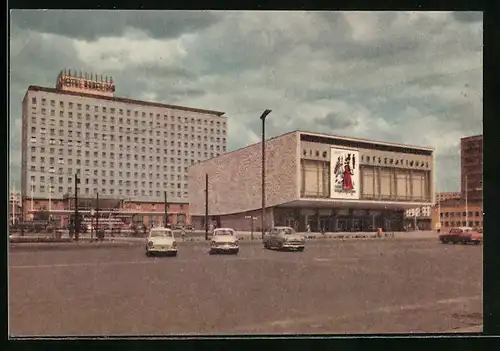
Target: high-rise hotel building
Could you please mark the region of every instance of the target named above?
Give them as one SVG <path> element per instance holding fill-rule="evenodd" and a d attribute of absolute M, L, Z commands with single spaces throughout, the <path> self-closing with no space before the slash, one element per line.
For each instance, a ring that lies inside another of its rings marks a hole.
<path fill-rule="evenodd" d="M 61 71 L 57 78 L 56 88 L 29 86 L 22 103 L 22 154 L 21 191 L 23 199 L 45 200 L 49 198 L 56 200 L 74 192 L 74 173 L 80 174 L 79 193 L 81 197 L 92 198 L 98 193 L 104 197 L 128 200 L 132 202 L 161 203 L 164 199 L 164 191 L 168 191 L 168 203 L 188 204 L 188 166 L 226 152 L 227 138 L 227 119 L 222 112 L 115 97 L 115 85 L 111 79 L 85 74 Z"/>

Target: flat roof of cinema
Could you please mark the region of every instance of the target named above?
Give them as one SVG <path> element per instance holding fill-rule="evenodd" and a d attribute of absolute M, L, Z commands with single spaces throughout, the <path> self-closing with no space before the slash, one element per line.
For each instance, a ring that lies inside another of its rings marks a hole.
<path fill-rule="evenodd" d="M 106 96 L 87 93 L 75 92 L 62 90 L 55 88 L 51 88 L 31 85 L 28 87 L 28 91 L 40 91 L 53 93 L 67 95 L 78 96 L 111 101 L 119 102 L 129 104 L 141 105 L 145 106 L 154 107 L 174 109 L 187 111 L 199 113 L 215 115 L 220 117 L 226 113 L 224 112 L 210 110 L 200 109 L 182 106 L 161 103 L 130 99 L 128 98 Z"/>
<path fill-rule="evenodd" d="M 342 140 L 355 142 L 362 143 L 366 143 L 374 145 L 380 145 L 388 147 L 394 148 L 398 151 L 397 149 L 406 148 L 404 149 L 421 150 L 430 153 L 434 151 L 434 148 L 395 143 L 377 141 L 366 139 L 354 138 L 350 137 L 338 136 L 328 134 L 312 132 L 305 131 L 299 130 L 296 130 L 266 139 L 266 142 L 275 139 L 291 134 L 295 133 L 299 133 L 299 139 L 302 135 L 306 136 L 310 136 L 318 138 L 323 138 L 333 140 Z M 233 150 L 227 152 L 215 157 L 201 161 L 198 163 L 188 166 L 190 167 L 205 163 L 213 160 L 217 158 L 223 157 L 259 144 L 261 144 L 261 141 Z"/>
<path fill-rule="evenodd" d="M 318 137 L 323 138 L 337 139 L 353 141 L 358 142 L 363 142 L 380 145 L 385 145 L 387 146 L 408 148 L 420 150 L 430 151 L 434 151 L 434 148 L 404 144 L 388 142 L 378 141 L 374 140 L 357 138 L 342 136 L 333 135 L 329 134 L 312 132 L 300 130 L 295 130 L 302 135 L 309 135 Z"/>

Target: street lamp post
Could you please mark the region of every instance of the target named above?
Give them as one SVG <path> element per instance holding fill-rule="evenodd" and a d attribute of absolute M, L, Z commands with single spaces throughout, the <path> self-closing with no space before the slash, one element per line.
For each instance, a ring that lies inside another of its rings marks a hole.
<path fill-rule="evenodd" d="M 209 227 L 208 222 L 208 181 L 208 174 L 205 174 L 205 240 L 208 240 L 208 231 Z"/>
<path fill-rule="evenodd" d="M 164 226 L 165 228 L 168 227 L 168 208 L 167 195 L 167 191 L 164 191 Z"/>
<path fill-rule="evenodd" d="M 96 198 L 96 236 L 99 237 L 99 194 L 97 191 Z"/>
<path fill-rule="evenodd" d="M 16 198 L 15 181 L 13 184 L 13 190 L 10 197 L 12 198 L 12 225 L 15 225 L 15 214 Z"/>
<path fill-rule="evenodd" d="M 35 185 L 33 181 L 31 181 L 31 187 L 30 191 L 31 199 L 31 211 L 33 215 L 34 207 L 34 187 Z"/>
<path fill-rule="evenodd" d="M 50 182 L 49 184 L 49 205 L 48 203 L 49 207 L 49 216 L 51 216 L 51 208 L 52 198 L 53 186 Z"/>
<path fill-rule="evenodd" d="M 419 230 L 417 228 L 417 209 L 414 209 L 414 229 L 415 231 Z"/>
<path fill-rule="evenodd" d="M 465 178 L 465 213 L 466 227 L 468 227 L 469 226 L 468 221 L 468 175 L 466 175 Z"/>
<path fill-rule="evenodd" d="M 262 122 L 262 169 L 261 173 L 262 181 L 262 185 L 261 187 L 262 193 L 261 226 L 262 238 L 264 238 L 265 232 L 265 208 L 266 204 L 265 199 L 265 122 L 266 118 L 273 110 L 266 109 L 262 114 L 260 118 Z"/>
<path fill-rule="evenodd" d="M 441 230 L 442 223 L 441 216 L 441 202 L 439 197 L 436 199 L 437 203 L 437 209 L 438 215 L 437 213 L 438 218 L 437 229 L 439 233 Z M 439 195 L 439 192 L 438 193 Z"/>
<path fill-rule="evenodd" d="M 78 185 L 80 182 L 80 180 L 78 176 L 78 173 L 75 173 L 74 178 L 75 176 L 75 181 L 74 179 L 75 185 L 75 191 L 74 195 L 75 201 L 74 223 L 75 235 L 75 240 L 79 240 L 80 227 L 80 223 L 78 207 Z"/>
<path fill-rule="evenodd" d="M 93 237 L 94 229 L 94 221 L 95 211 L 93 207 L 90 212 L 91 220 L 91 240 L 92 242 L 94 235 Z"/>

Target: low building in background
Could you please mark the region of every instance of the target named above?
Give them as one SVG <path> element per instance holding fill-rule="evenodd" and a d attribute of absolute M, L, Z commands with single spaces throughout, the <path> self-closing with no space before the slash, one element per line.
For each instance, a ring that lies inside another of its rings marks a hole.
<path fill-rule="evenodd" d="M 378 228 L 397 231 L 404 230 L 404 210 L 411 208 L 434 205 L 433 149 L 429 148 L 335 136 L 301 131 L 295 131 L 266 140 L 266 195 L 265 228 L 275 225 L 293 226 L 297 231 L 304 231 L 309 227 L 313 231 L 370 231 Z M 261 226 L 261 143 L 257 143 L 189 167 L 189 205 L 193 223 L 203 227 L 205 208 L 205 175 L 208 175 L 208 203 L 210 220 L 218 226 L 229 227 L 239 230 L 250 230 L 251 222 L 246 218 L 256 217 L 256 229 Z"/>
<path fill-rule="evenodd" d="M 439 192 L 441 193 L 436 193 L 436 203 L 451 199 L 459 199 L 461 196 L 461 192 Z"/>
<path fill-rule="evenodd" d="M 462 199 L 450 199 L 440 203 L 440 207 L 435 207 L 432 213 L 432 228 L 438 228 L 440 223 L 441 231 L 449 231 L 451 228 L 463 226 L 464 227 L 483 228 L 483 217 L 482 202 L 476 201 L 468 201 L 467 203 Z"/>
<path fill-rule="evenodd" d="M 109 196 L 101 195 L 98 202 L 96 198 L 82 197 L 78 197 L 78 209 L 85 218 L 90 218 L 91 212 L 93 210 L 99 209 L 101 216 L 120 218 L 126 223 L 135 223 L 140 222 L 147 226 L 156 225 L 164 225 L 164 218 L 165 208 L 164 203 L 143 203 L 135 201 L 131 199 L 119 199 Z M 48 212 L 50 209 L 51 218 L 62 226 L 67 226 L 70 215 L 74 213 L 75 209 L 75 199 L 73 195 L 64 195 L 63 199 L 45 200 L 38 199 L 33 201 L 33 211 L 29 207 L 26 211 L 31 219 L 32 215 L 41 212 Z M 178 225 L 184 225 L 189 224 L 188 204 L 169 203 L 167 207 L 168 222 Z"/>
<path fill-rule="evenodd" d="M 416 207 L 418 208 L 407 209 L 405 212 L 405 226 L 407 230 L 432 230 L 432 215 L 433 207 L 431 206 Z"/>

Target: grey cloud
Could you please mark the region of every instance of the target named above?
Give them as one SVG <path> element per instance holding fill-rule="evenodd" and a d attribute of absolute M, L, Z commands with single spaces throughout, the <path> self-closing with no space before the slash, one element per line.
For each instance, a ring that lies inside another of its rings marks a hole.
<path fill-rule="evenodd" d="M 354 127 L 358 125 L 359 121 L 351 116 L 349 116 L 335 112 L 330 112 L 323 117 L 314 119 L 314 123 L 318 123 L 318 127 L 325 127 L 329 129 L 335 129 L 340 130 Z"/>
<path fill-rule="evenodd" d="M 448 86 L 450 83 L 450 76 L 453 74 L 445 73 L 429 73 L 413 79 L 407 80 L 404 84 L 417 86 L 422 88 L 426 88 L 438 86 Z M 452 73 L 455 75 L 457 73 Z"/>
<path fill-rule="evenodd" d="M 174 90 L 169 93 L 172 95 L 178 95 L 185 96 L 187 95 L 195 97 L 199 97 L 207 93 L 206 92 L 206 91 L 201 89 L 189 88 L 182 90 Z"/>
<path fill-rule="evenodd" d="M 25 89 L 32 84 L 47 85 L 54 86 L 57 73 L 60 69 L 70 66 L 77 67 L 85 67 L 84 63 L 78 60 L 76 51 L 71 42 L 63 38 L 47 41 L 35 32 L 25 32 L 23 37 L 13 39 L 20 41 L 20 50 L 16 52 L 11 50 L 10 54 L 11 66 L 11 82 L 14 87 L 21 87 Z M 12 47 L 12 39 L 11 40 L 11 49 Z"/>
<path fill-rule="evenodd" d="M 305 87 L 296 87 L 287 90 L 287 94 L 289 94 L 295 98 L 298 98 L 304 101 L 330 100 L 340 99 L 347 98 L 351 93 L 347 91 L 342 89 L 336 89 L 332 88 L 330 89 L 317 89 Z"/>
<path fill-rule="evenodd" d="M 315 49 L 318 49 L 322 43 L 344 41 L 352 39 L 353 29 L 346 19 L 342 12 L 325 11 L 323 12 L 310 12 L 309 16 L 318 28 L 318 35 L 317 40 L 304 43 Z M 307 28 L 303 29 L 307 31 Z"/>
<path fill-rule="evenodd" d="M 449 57 L 449 52 L 458 50 L 477 51 L 482 50 L 482 40 L 478 41 L 477 33 L 465 30 L 459 36 L 455 35 L 457 30 L 448 19 L 450 17 L 445 13 L 422 15 L 406 27 L 401 25 L 408 13 L 374 13 L 376 26 L 373 30 L 375 36 L 366 42 L 353 40 L 341 46 L 330 47 L 324 50 L 337 59 L 347 61 L 363 61 L 377 69 L 394 66 L 411 65 L 426 61 L 432 58 L 438 62 Z M 401 17 L 398 27 L 393 26 L 397 17 Z"/>
<path fill-rule="evenodd" d="M 189 79 L 191 80 L 196 79 L 197 76 L 193 70 L 183 67 L 179 62 L 179 65 L 173 66 L 163 66 L 156 64 L 143 64 L 135 65 L 133 69 L 139 71 L 143 76 L 151 78 L 165 77 L 179 79 Z"/>
<path fill-rule="evenodd" d="M 450 154 L 440 155 L 438 154 L 435 161 L 438 169 L 438 174 L 439 180 L 436 191 L 441 192 L 447 192 L 460 191 L 460 171 L 459 167 L 460 163 L 460 157 L 458 153 L 451 155 Z"/>
<path fill-rule="evenodd" d="M 45 33 L 53 34 L 91 41 L 107 36 L 121 36 L 129 26 L 144 31 L 153 38 L 175 38 L 185 33 L 190 33 L 205 29 L 218 21 L 218 16 L 215 12 L 197 11 L 177 11 L 170 13 L 159 11 L 102 11 L 44 10 L 15 10 L 11 12 L 12 23 L 20 28 Z"/>
<path fill-rule="evenodd" d="M 15 36 L 11 36 L 10 67 L 10 84 L 9 88 L 10 114 L 10 141 L 11 155 L 19 155 L 21 147 L 21 107 L 22 101 L 29 85 L 39 85 L 43 86 L 54 87 L 56 82 L 56 77 L 60 69 L 71 64 L 83 68 L 85 63 L 78 61 L 76 53 L 71 43 L 67 39 L 61 38 L 51 41 L 46 41 L 37 32 L 17 31 Z M 20 165 L 14 162 L 15 157 L 12 157 L 11 173 L 14 181 L 18 182 Z"/>
<path fill-rule="evenodd" d="M 454 11 L 453 16 L 457 21 L 464 22 L 479 22 L 483 20 L 483 13 L 481 12 L 467 11 L 458 11 L 460 12 L 455 12 Z"/>
<path fill-rule="evenodd" d="M 190 21 L 175 22 L 180 13 L 119 14 L 94 11 L 89 15 L 74 12 L 71 18 L 53 11 L 37 16 L 24 14 L 20 11 L 13 13 L 11 57 L 11 119 L 19 119 L 23 95 L 30 84 L 54 86 L 57 73 L 62 68 L 69 67 L 101 73 L 91 62 L 80 62 L 72 38 L 92 40 L 111 35 L 122 36 L 127 26 L 143 29 L 153 37 L 171 38 L 187 31 L 199 31 L 194 35 L 183 38 L 181 44 L 189 56 L 166 67 L 164 61 L 157 64 L 130 63 L 125 67 L 106 70 L 103 74 L 112 75 L 117 85 L 117 95 L 139 99 L 153 93 L 160 102 L 226 111 L 229 121 L 228 149 L 241 147 L 260 138 L 261 124 L 258 117 L 265 107 L 273 110 L 267 124 L 268 137 L 298 129 L 406 143 L 439 145 L 447 133 L 436 138 L 428 137 L 429 131 L 442 130 L 456 135 L 480 133 L 481 109 L 470 101 L 481 94 L 481 66 L 482 36 L 477 23 L 460 24 L 450 15 L 433 19 L 432 14 L 401 28 L 400 13 L 368 14 L 376 17 L 376 39 L 363 45 L 353 37 L 353 29 L 344 14 L 332 12 L 308 12 L 302 16 L 291 16 L 287 13 L 249 13 L 199 14 L 204 27 Z M 438 157 L 440 183 L 450 191 L 457 187 L 459 160 L 450 146 Z M 476 69 L 464 73 L 446 74 L 442 67 L 454 65 L 459 69 L 465 60 Z M 11 146 L 19 152 L 20 129 L 11 130 Z M 386 83 L 393 72 L 408 72 L 396 80 Z M 62 34 L 58 37 L 41 35 L 37 32 Z M 335 107 L 339 102 L 347 111 L 337 111 Z M 11 170 L 18 173 L 19 166 L 13 163 Z M 115 22 L 124 16 L 129 21 Z M 450 138 L 441 144 L 450 145 Z M 164 24 L 182 22 L 177 26 Z M 365 111 L 359 116 L 355 111 Z"/>
<path fill-rule="evenodd" d="M 343 60 L 354 59 L 354 58 L 371 62 L 377 59 L 377 64 L 388 61 L 385 60 L 390 57 L 390 62 L 399 61 L 400 64 L 402 60 L 402 56 L 410 52 L 414 52 L 420 48 L 422 42 L 414 38 L 409 38 L 385 38 L 381 40 L 368 42 L 362 44 L 358 43 L 354 43 L 338 53 L 338 58 Z"/>
<path fill-rule="evenodd" d="M 298 21 L 290 25 L 292 32 L 272 25 L 273 19 L 277 14 L 273 12 L 269 13 L 260 12 L 251 14 L 259 19 L 254 28 L 249 31 L 243 29 L 241 25 L 241 15 L 234 15 L 219 32 L 215 30 L 205 34 L 206 36 L 192 43 L 188 50 L 203 53 L 202 57 L 194 57 L 187 59 L 200 65 L 204 69 L 199 73 L 210 74 L 217 74 L 240 73 L 244 70 L 256 70 L 264 68 L 269 69 L 268 75 L 273 75 L 272 68 L 281 59 L 286 58 L 293 61 L 294 57 L 292 50 L 298 47 L 306 46 L 314 50 L 323 49 L 328 45 L 340 40 L 345 41 L 351 34 L 351 28 L 341 13 L 329 12 L 321 12 L 301 13 L 306 24 L 308 19 L 315 24 L 319 32 L 312 37 L 307 35 L 295 35 L 295 33 L 307 33 L 310 28 L 303 28 L 304 23 Z M 268 30 L 269 26 L 274 30 Z"/>
<path fill-rule="evenodd" d="M 157 94 L 157 102 L 176 104 L 189 97 L 199 97 L 205 94 L 205 90 L 191 87 L 189 82 L 184 81 L 179 77 L 174 75 L 170 76 L 167 74 L 160 78 L 147 71 L 132 68 L 126 72 L 117 72 L 113 74 L 117 89 L 116 95 L 136 99 L 140 99 L 140 94 L 147 92 L 153 92 Z"/>

